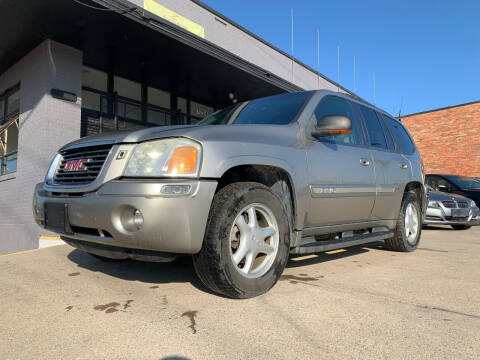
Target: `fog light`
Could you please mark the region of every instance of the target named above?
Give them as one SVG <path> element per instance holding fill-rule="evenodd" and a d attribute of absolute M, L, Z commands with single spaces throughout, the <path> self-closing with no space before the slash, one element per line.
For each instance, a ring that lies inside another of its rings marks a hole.
<path fill-rule="evenodd" d="M 165 195 L 185 195 L 189 193 L 192 186 L 188 185 L 165 185 L 161 188 L 160 192 Z"/>
<path fill-rule="evenodd" d="M 142 214 L 139 210 L 135 210 L 134 215 L 134 224 L 137 228 L 139 230 L 143 227 L 144 223 L 144 219 Z"/>

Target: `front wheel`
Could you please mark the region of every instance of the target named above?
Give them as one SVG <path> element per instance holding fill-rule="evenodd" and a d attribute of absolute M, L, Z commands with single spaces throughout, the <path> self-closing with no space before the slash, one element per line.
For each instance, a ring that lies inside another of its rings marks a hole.
<path fill-rule="evenodd" d="M 285 204 L 269 188 L 259 183 L 245 182 L 227 185 L 215 195 L 210 212 L 201 252 L 193 256 L 195 271 L 206 287 L 215 292 L 234 298 L 250 298 L 264 293 L 274 286 L 283 271 L 288 259 L 290 240 L 290 225 Z"/>
<path fill-rule="evenodd" d="M 417 248 L 421 235 L 421 210 L 419 201 L 415 193 L 407 192 L 403 197 L 399 215 L 394 233 L 394 237 L 385 240 L 387 247 L 394 251 L 409 252 L 413 251 Z"/>
<path fill-rule="evenodd" d="M 471 228 L 471 226 L 465 225 L 451 225 L 454 230 L 467 230 Z"/>

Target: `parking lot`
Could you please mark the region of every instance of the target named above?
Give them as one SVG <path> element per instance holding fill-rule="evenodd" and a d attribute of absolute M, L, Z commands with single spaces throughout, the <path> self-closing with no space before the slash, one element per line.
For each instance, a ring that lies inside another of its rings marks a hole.
<path fill-rule="evenodd" d="M 249 300 L 231 300 L 208 293 L 195 276 L 191 262 L 187 257 L 173 263 L 155 264 L 136 262 L 104 263 L 82 252 L 63 245 L 27 252 L 0 256 L 0 359 L 151 359 L 174 358 L 200 359 L 223 358 L 227 359 L 264 358 L 370 359 L 374 358 L 405 359 L 423 358 L 446 359 L 478 359 L 480 355 L 480 228 L 456 232 L 445 227 L 425 230 L 418 250 L 410 254 L 386 251 L 378 244 L 291 259 L 280 281 L 268 294 Z"/>

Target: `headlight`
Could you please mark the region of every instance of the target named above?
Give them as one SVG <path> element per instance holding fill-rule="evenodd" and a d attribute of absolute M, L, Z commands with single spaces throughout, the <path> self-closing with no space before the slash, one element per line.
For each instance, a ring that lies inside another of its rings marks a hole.
<path fill-rule="evenodd" d="M 201 145 L 189 139 L 176 138 L 152 141 L 141 143 L 136 146 L 132 155 L 128 162 L 124 172 L 124 176 L 129 177 L 159 177 L 163 176 L 194 177 L 198 176 L 201 160 Z"/>
<path fill-rule="evenodd" d="M 429 200 L 428 203 L 428 207 L 433 208 L 440 208 L 440 207 L 437 201 L 431 200 Z"/>

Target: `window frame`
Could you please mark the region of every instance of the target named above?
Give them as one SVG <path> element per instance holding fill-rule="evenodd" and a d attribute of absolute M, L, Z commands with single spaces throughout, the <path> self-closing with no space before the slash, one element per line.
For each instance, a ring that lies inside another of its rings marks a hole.
<path fill-rule="evenodd" d="M 385 129 L 386 127 L 381 124 L 382 119 L 378 117 L 377 111 L 373 108 L 364 104 L 353 102 L 355 108 L 362 123 L 364 133 L 365 141 L 365 147 L 371 150 L 374 150 L 392 153 L 395 151 L 388 148 L 388 143 L 386 138 Z M 362 112 L 359 106 L 363 106 L 373 111 L 376 117 L 383 134 L 385 142 L 386 148 L 381 148 L 371 145 L 371 140 L 367 125 L 366 126 L 366 121 Z M 395 142 L 393 142 L 393 143 L 395 147 Z"/>
<path fill-rule="evenodd" d="M 328 140 L 323 137 L 313 139 L 317 141 L 328 144 L 338 145 L 343 146 L 347 146 L 359 148 L 367 148 L 366 135 L 365 130 L 363 126 L 363 119 L 359 117 L 360 115 L 356 108 L 355 103 L 343 97 L 332 94 L 327 94 L 322 97 L 315 106 L 310 116 L 311 127 L 315 127 L 317 125 L 314 119 L 314 115 L 317 109 L 325 99 L 329 97 L 333 97 L 338 98 L 345 101 L 350 104 L 354 118 L 355 119 L 349 119 L 353 122 L 351 123 L 356 122 L 360 135 L 361 143 L 359 144 L 338 143 L 333 141 Z M 303 110 L 298 113 L 301 114 Z M 303 105 L 306 106 L 306 104 Z"/>

